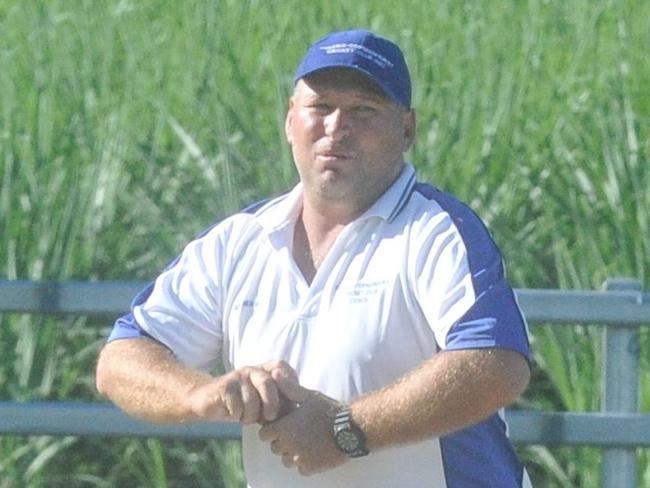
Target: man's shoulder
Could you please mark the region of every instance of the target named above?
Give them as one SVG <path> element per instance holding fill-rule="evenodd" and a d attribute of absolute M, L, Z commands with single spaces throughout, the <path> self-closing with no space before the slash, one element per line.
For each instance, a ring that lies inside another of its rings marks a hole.
<path fill-rule="evenodd" d="M 424 182 L 417 182 L 413 188 L 413 193 L 425 200 L 440 207 L 444 211 L 449 214 L 452 218 L 468 216 L 472 218 L 479 218 L 469 205 L 461 200 L 452 193 L 442 190 L 435 186 Z"/>
<path fill-rule="evenodd" d="M 274 224 L 273 220 L 281 220 L 285 211 L 283 206 L 288 194 L 285 194 L 264 199 L 248 205 L 237 211 L 226 216 L 215 222 L 197 235 L 197 239 L 208 238 L 213 238 L 218 236 L 230 238 L 234 236 L 245 234 L 252 232 L 260 232 Z"/>
<path fill-rule="evenodd" d="M 411 202 L 418 207 L 417 214 L 427 213 L 435 228 L 440 219 L 441 214 L 445 216 L 458 232 L 466 246 L 473 248 L 479 253 L 487 252 L 492 253 L 497 250 L 494 240 L 485 222 L 470 205 L 466 203 L 451 193 L 442 190 L 430 184 L 418 182 L 414 185 Z M 429 209 L 424 212 L 419 209 Z"/>
<path fill-rule="evenodd" d="M 483 220 L 471 206 L 460 199 L 453 194 L 442 190 L 430 184 L 419 182 L 413 187 L 413 193 L 417 195 L 429 203 L 438 207 L 449 216 L 456 226 L 465 230 L 475 228 L 482 231 L 486 230 L 486 226 Z"/>

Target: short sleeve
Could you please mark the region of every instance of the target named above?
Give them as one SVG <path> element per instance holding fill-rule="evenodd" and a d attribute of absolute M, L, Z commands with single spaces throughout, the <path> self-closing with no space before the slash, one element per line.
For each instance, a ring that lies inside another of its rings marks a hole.
<path fill-rule="evenodd" d="M 414 270 L 414 283 L 416 298 L 435 336 L 439 348 L 445 350 L 484 348 L 504 348 L 516 350 L 529 359 L 530 354 L 527 326 L 512 289 L 506 279 L 501 254 L 482 221 L 466 206 L 449 195 L 437 192 L 430 194 L 436 199 L 431 204 L 439 207 L 440 211 L 424 225 L 417 239 Z"/>
<path fill-rule="evenodd" d="M 133 301 L 130 313 L 118 319 L 108 341 L 126 338 L 150 337 L 164 345 L 172 351 L 180 361 L 189 366 L 207 370 L 214 368 L 219 360 L 222 346 L 221 306 L 222 296 L 220 272 L 223 267 L 222 252 L 217 231 L 213 230 L 204 236 L 188 244 L 180 256 L 176 259 L 159 275 L 155 281 L 140 292 Z"/>

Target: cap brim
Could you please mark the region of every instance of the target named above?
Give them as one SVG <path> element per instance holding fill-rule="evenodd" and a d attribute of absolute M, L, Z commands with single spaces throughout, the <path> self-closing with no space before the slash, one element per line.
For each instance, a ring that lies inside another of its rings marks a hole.
<path fill-rule="evenodd" d="M 400 105 L 404 104 L 398 97 L 393 94 L 389 88 L 371 73 L 361 67 L 344 63 L 333 63 L 325 66 L 321 66 L 302 72 L 296 73 L 294 80 L 295 85 L 299 80 L 318 73 L 321 72 L 333 69 L 348 69 L 363 74 L 384 93 L 387 98 Z"/>

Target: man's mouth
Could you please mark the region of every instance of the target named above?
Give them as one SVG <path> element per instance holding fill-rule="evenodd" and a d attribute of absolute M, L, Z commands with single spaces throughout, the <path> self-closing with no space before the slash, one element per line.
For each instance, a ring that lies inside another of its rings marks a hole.
<path fill-rule="evenodd" d="M 317 152 L 318 157 L 324 160 L 342 160 L 353 159 L 354 155 L 350 152 L 343 151 L 339 150 L 325 150 Z"/>

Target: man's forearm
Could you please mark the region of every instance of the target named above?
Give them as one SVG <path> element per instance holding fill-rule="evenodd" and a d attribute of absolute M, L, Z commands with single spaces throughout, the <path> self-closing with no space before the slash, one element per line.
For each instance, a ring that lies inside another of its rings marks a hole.
<path fill-rule="evenodd" d="M 529 367 L 525 358 L 515 351 L 493 349 L 444 352 L 432 357 L 415 370 L 383 389 L 363 396 L 352 403 L 352 418 L 364 433 L 370 452 L 381 448 L 444 435 L 463 428 L 481 420 L 516 399 L 526 387 L 529 376 Z M 259 433 L 261 440 L 269 442 L 272 452 L 280 456 L 285 466 L 296 466 L 302 474 L 311 474 L 335 468 L 348 460 L 336 446 L 333 437 L 334 414 L 342 406 L 339 402 L 316 391 L 307 389 L 297 384 L 280 380 L 277 384 L 286 397 L 300 405 L 295 412 L 261 428 Z"/>
<path fill-rule="evenodd" d="M 183 422 L 196 419 L 187 401 L 190 390 L 213 381 L 213 377 L 208 374 L 182 366 L 164 346 L 146 338 L 117 340 L 106 345 L 100 355 L 97 367 L 97 387 L 100 392 L 130 414 L 155 422 Z"/>
<path fill-rule="evenodd" d="M 216 377 L 183 365 L 162 345 L 152 340 L 143 338 L 118 340 L 106 345 L 100 356 L 97 369 L 97 389 L 130 414 L 152 421 L 172 423 L 198 420 L 215 421 L 232 421 L 244 424 L 273 421 L 280 415 L 285 414 L 296 407 L 280 395 L 272 375 L 280 374 L 289 381 L 298 382 L 295 372 L 285 361 L 272 361 L 262 364 L 242 367 Z"/>
<path fill-rule="evenodd" d="M 370 450 L 447 434 L 468 426 L 485 418 L 497 410 L 513 402 L 525 389 L 530 375 L 529 367 L 523 356 L 516 352 L 502 349 L 488 349 L 442 352 L 426 361 L 414 371 L 383 389 L 363 396 L 352 404 L 352 417 L 365 433 Z"/>

